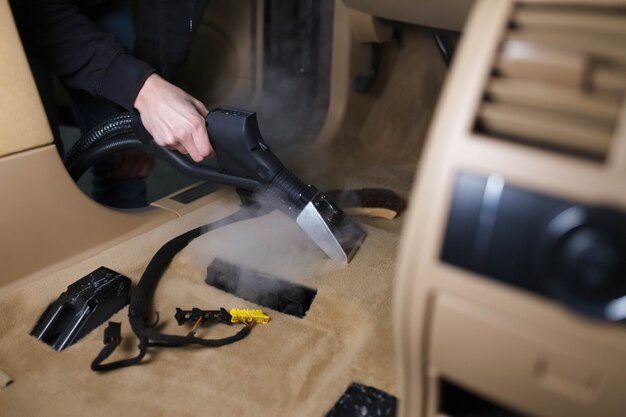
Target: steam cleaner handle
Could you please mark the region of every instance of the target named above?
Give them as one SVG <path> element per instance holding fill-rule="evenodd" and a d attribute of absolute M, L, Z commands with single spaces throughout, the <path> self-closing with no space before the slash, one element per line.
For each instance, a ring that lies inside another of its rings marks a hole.
<path fill-rule="evenodd" d="M 302 210 L 318 191 L 315 187 L 305 184 L 288 170 L 284 166 L 280 160 L 273 154 L 262 138 L 255 113 L 233 108 L 218 108 L 209 112 L 205 119 L 211 144 L 215 151 L 218 165 L 220 172 L 232 176 L 249 179 L 265 185 L 288 205 Z"/>
<path fill-rule="evenodd" d="M 261 136 L 255 113 L 242 110 L 226 108 L 218 108 L 209 112 L 205 119 L 210 142 L 215 152 L 219 169 L 222 173 L 238 177 L 251 179 L 265 185 L 269 185 L 279 172 L 286 168 L 279 159 L 271 152 Z"/>

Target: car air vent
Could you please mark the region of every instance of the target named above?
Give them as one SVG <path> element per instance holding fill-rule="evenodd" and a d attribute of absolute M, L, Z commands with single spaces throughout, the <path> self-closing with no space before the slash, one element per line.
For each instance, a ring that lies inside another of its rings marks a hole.
<path fill-rule="evenodd" d="M 626 87 L 626 7 L 568 5 L 520 4 L 514 8 L 512 18 L 495 62 L 477 118 L 475 131 L 489 136 L 604 161 L 616 129 Z"/>

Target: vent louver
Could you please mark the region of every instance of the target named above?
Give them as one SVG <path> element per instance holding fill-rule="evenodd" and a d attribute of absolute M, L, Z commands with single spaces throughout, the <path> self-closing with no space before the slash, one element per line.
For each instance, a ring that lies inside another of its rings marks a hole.
<path fill-rule="evenodd" d="M 605 158 L 616 128 L 626 89 L 626 7 L 520 4 L 514 9 L 514 13 L 500 50 L 477 117 L 476 131 L 494 137 L 601 160 Z"/>

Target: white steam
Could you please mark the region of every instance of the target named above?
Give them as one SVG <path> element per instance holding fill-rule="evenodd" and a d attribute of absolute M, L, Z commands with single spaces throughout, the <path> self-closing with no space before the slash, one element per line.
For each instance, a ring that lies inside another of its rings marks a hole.
<path fill-rule="evenodd" d="M 205 268 L 216 258 L 222 259 L 230 263 L 259 271 L 282 279 L 298 282 L 306 286 L 306 281 L 341 266 L 327 257 L 308 237 L 297 225 L 296 221 L 277 210 L 267 215 L 236 223 L 210 232 L 196 239 L 185 251 L 186 261 L 199 268 Z"/>

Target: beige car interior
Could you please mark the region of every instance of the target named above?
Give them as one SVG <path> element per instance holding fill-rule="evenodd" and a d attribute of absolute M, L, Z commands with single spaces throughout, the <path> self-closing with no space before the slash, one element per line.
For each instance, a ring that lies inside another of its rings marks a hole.
<path fill-rule="evenodd" d="M 469 172 L 538 193 L 590 205 L 608 206 L 623 210 L 626 204 L 624 177 L 626 170 L 626 108 L 623 104 L 626 87 L 626 3 L 605 1 L 485 1 L 480 1 L 473 9 L 429 132 L 425 153 L 416 177 L 409 214 L 405 224 L 395 286 L 396 341 L 402 390 L 400 415 L 436 416 L 444 413 L 439 400 L 442 381 L 449 381 L 526 416 L 620 416 L 626 409 L 623 385 L 626 378 L 626 334 L 619 324 L 589 320 L 548 299 L 534 296 L 441 261 L 440 257 L 455 180 L 459 172 Z"/>
<path fill-rule="evenodd" d="M 102 348 L 101 326 L 61 353 L 28 335 L 42 310 L 73 282 L 104 264 L 137 282 L 153 254 L 172 237 L 237 211 L 240 198 L 227 186 L 184 205 L 168 195 L 143 209 L 117 210 L 99 205 L 81 192 L 66 171 L 55 144 L 6 0 L 0 0 L 0 320 L 0 416 L 325 416 L 352 381 L 374 387 L 398 397 L 398 416 L 476 416 L 507 409 L 510 416 L 565 417 L 626 416 L 626 332 L 622 324 L 591 318 L 560 302 L 442 260 L 457 183 L 466 175 L 497 186 L 585 205 L 626 211 L 626 47 L 626 0 L 391 0 L 337 0 L 332 2 L 331 43 L 327 110 L 314 135 L 299 146 L 277 150 L 286 166 L 321 190 L 372 187 L 389 188 L 408 200 L 408 209 L 396 219 L 360 218 L 368 238 L 349 265 L 335 264 L 302 234 L 292 220 L 278 212 L 229 226 L 196 239 L 173 259 L 159 286 L 154 303 L 164 329 L 173 334 L 182 332 L 173 319 L 174 308 L 255 308 L 254 304 L 204 284 L 206 266 L 219 257 L 316 289 L 316 298 L 304 319 L 270 311 L 271 323 L 256 326 L 245 340 L 222 348 L 153 350 L 140 366 L 96 374 L 88 366 Z M 276 102 L 264 89 L 263 23 L 266 3 L 260 0 L 211 1 L 179 83 L 211 108 L 222 104 L 258 110 L 262 133 Z M 428 27 L 463 32 L 452 65 L 448 71 Z M 379 78 L 371 90 L 361 94 L 352 88 L 353 78 L 368 71 L 372 43 L 383 45 Z M 110 320 L 122 322 L 122 344 L 111 359 L 134 356 L 137 345 L 124 307 Z M 442 392 L 450 389 L 479 400 L 483 414 L 463 414 Z M 232 334 L 232 328 L 204 330 L 213 338 Z"/>

